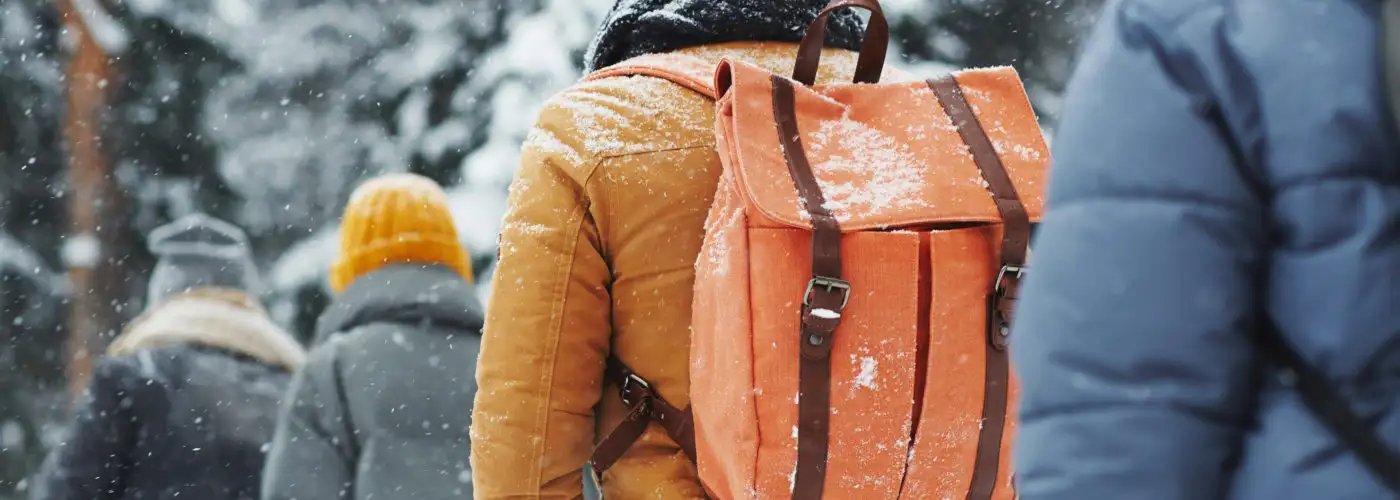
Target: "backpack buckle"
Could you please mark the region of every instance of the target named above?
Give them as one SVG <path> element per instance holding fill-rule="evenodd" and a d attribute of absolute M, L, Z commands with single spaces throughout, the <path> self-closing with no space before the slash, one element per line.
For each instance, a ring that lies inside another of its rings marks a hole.
<path fill-rule="evenodd" d="M 842 292 L 842 299 L 840 309 L 844 310 L 849 301 L 851 293 L 851 286 L 849 282 L 841 279 L 821 276 L 815 276 L 809 282 L 803 295 L 803 305 L 810 307 L 812 303 L 813 292 L 819 287 L 829 292 L 833 292 L 839 290 Z"/>
<path fill-rule="evenodd" d="M 1018 282 L 1024 275 L 1026 270 L 1025 266 L 1009 265 L 1002 265 L 994 283 L 994 292 L 998 298 L 1004 296 L 1007 288 L 1007 277 L 1009 276 Z"/>
<path fill-rule="evenodd" d="M 624 404 L 628 406 L 632 406 L 638 401 L 633 399 L 634 390 L 639 391 L 641 400 L 647 398 L 651 392 L 650 384 L 644 379 L 634 373 L 630 373 L 623 380 L 620 389 L 620 396 Z"/>
<path fill-rule="evenodd" d="M 1009 344 L 1011 332 L 1011 317 L 1013 304 L 1016 298 L 1013 292 L 1008 298 L 1008 293 L 1018 286 L 1026 271 L 1025 266 L 1009 265 L 1002 265 L 994 282 L 992 294 L 988 296 L 987 309 L 987 328 L 988 340 L 991 346 L 999 351 L 1005 350 Z"/>

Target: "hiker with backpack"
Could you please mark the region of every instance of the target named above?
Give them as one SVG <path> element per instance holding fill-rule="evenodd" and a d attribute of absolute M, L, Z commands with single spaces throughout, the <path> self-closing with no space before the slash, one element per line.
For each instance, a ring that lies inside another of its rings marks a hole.
<path fill-rule="evenodd" d="M 472 456 L 477 498 L 578 497 L 581 465 L 591 462 L 606 498 L 932 498 L 1011 499 L 1010 434 L 1017 387 L 1005 355 L 1011 317 L 1048 154 L 1020 81 L 1009 67 L 964 71 L 925 81 L 884 65 L 889 29 L 875 0 L 622 0 L 615 6 L 588 53 L 588 77 L 547 102 L 525 145 L 505 218 L 479 369 Z M 864 34 L 851 8 L 872 11 Z"/>
<path fill-rule="evenodd" d="M 1395 230 L 1400 208 L 1396 187 L 1400 150 L 1394 116 L 1396 73 L 1387 78 L 1382 63 L 1399 68 L 1400 5 L 1394 0 L 1311 1 L 1307 0 L 1118 0 L 1109 3 L 1080 58 L 1059 122 L 1047 218 L 1036 239 L 1035 272 L 1028 278 L 1015 331 L 1014 361 L 1023 383 L 1016 466 L 1020 491 L 1026 499 L 1375 499 L 1400 497 L 1400 378 L 1400 243 Z"/>

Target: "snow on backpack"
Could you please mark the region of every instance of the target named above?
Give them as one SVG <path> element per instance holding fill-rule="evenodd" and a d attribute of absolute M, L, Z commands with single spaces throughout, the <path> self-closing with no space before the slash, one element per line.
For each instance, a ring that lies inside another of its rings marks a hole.
<path fill-rule="evenodd" d="M 1009 452 L 1018 385 L 1012 377 L 1006 350 L 1017 290 L 1024 273 L 1031 223 L 1039 217 L 1048 152 L 1020 79 L 1012 68 L 966 70 L 936 80 L 881 83 L 889 29 L 876 0 L 833 0 L 810 27 L 800 46 L 791 79 L 741 61 L 725 60 L 717 67 L 681 54 L 646 55 L 594 73 L 588 79 L 636 75 L 660 77 L 717 99 L 716 136 L 723 169 L 697 265 L 692 324 L 690 409 L 678 409 L 651 391 L 644 378 L 612 358 L 606 375 L 633 411 L 596 447 L 592 464 L 600 474 L 621 457 L 652 421 L 662 426 L 697 463 L 700 480 L 714 498 L 926 498 L 1013 499 Z M 852 84 L 814 85 L 829 13 L 850 6 L 872 11 Z"/>

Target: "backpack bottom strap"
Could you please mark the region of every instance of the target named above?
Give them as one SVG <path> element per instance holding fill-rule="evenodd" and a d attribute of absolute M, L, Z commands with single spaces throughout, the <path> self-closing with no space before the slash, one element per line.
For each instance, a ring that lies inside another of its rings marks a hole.
<path fill-rule="evenodd" d="M 696 455 L 692 413 L 688 407 L 683 410 L 676 408 L 653 391 L 649 383 L 615 358 L 610 357 L 604 379 L 618 384 L 620 397 L 630 408 L 627 417 L 596 445 L 592 453 L 591 462 L 596 473 L 601 475 L 620 459 L 641 436 L 652 422 L 658 423 L 694 463 Z"/>

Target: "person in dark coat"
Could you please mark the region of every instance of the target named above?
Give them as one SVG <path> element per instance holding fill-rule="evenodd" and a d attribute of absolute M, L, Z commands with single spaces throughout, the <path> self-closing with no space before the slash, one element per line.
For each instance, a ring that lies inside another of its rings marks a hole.
<path fill-rule="evenodd" d="M 369 181 L 354 193 L 341 225 L 341 252 L 331 274 L 331 288 L 339 294 L 319 319 L 314 347 L 304 368 L 294 377 L 264 472 L 263 500 L 471 498 L 473 494 L 470 464 L 470 415 L 476 391 L 475 372 L 484 315 L 471 282 L 472 272 L 467 254 L 459 244 L 443 191 L 429 179 L 407 174 L 394 174 Z"/>
<path fill-rule="evenodd" d="M 94 368 L 91 381 L 70 436 L 54 450 L 35 478 L 30 498 L 37 500 L 253 500 L 259 497 L 259 477 L 279 406 L 291 372 L 304 361 L 304 352 L 291 336 L 274 324 L 252 296 L 257 282 L 244 234 L 234 226 L 198 213 L 157 229 L 149 237 L 150 249 L 160 258 L 150 281 L 147 310 L 127 326 Z"/>
<path fill-rule="evenodd" d="M 1070 84 L 1056 140 L 1049 202 L 1017 317 L 1011 350 L 1022 385 L 1016 464 L 1020 494 L 1026 500 L 1139 499 L 1372 499 L 1393 497 L 1265 365 L 1252 336 L 1270 320 L 1391 448 L 1400 448 L 1400 205 L 1400 146 L 1384 93 L 1379 15 L 1383 2 L 1374 0 L 1112 0 L 1105 9 Z"/>

